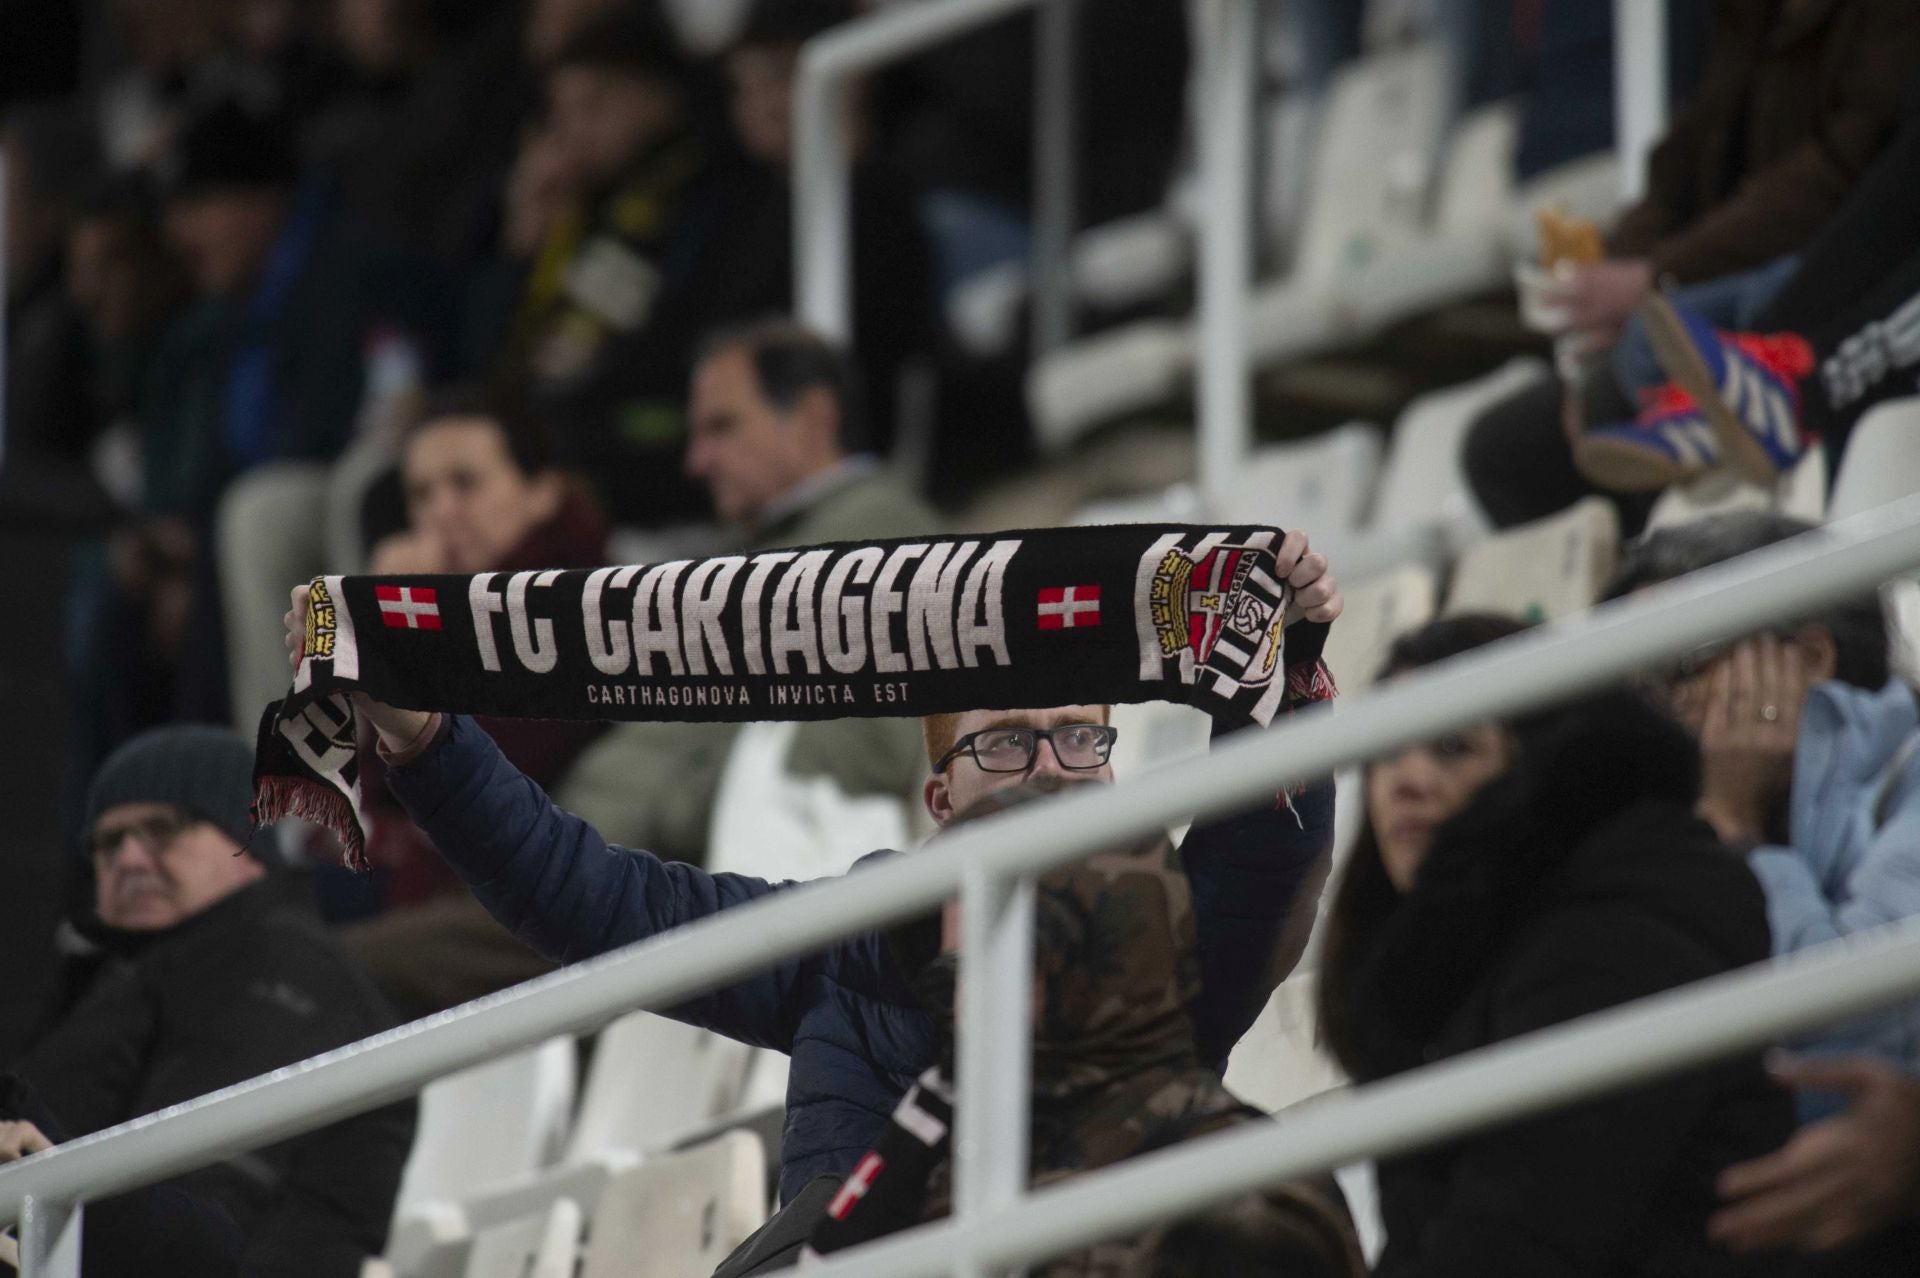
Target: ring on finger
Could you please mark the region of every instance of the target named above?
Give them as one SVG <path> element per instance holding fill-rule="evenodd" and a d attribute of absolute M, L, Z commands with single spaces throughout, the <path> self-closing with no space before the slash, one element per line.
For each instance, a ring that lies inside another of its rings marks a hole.
<path fill-rule="evenodd" d="M 1759 714 L 1761 720 L 1769 723 L 1777 721 L 1779 717 L 1779 708 L 1772 704 L 1767 704 L 1760 707 Z"/>

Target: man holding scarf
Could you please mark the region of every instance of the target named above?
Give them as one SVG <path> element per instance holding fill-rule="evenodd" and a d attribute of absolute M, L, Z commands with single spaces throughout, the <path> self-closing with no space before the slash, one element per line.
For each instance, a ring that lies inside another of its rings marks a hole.
<path fill-rule="evenodd" d="M 644 851 L 615 848 L 516 772 L 469 717 L 394 708 L 359 691 L 353 703 L 377 730 L 389 788 L 496 917 L 537 949 L 563 963 L 586 959 L 791 886 L 664 861 Z M 783 1201 L 820 1174 L 846 1175 L 881 1133 L 901 1096 L 938 1057 L 938 1031 L 876 931 L 681 1004 L 671 1016 L 792 1057 L 780 1179 Z M 1181 848 L 1195 904 L 1202 990 L 1192 1010 L 1199 1057 L 1219 1067 L 1297 955 L 1271 961 L 1289 913 L 1311 909 L 1331 851 L 1333 785 L 1323 781 L 1277 797 L 1254 811 L 1197 826 Z M 924 789 L 929 812 L 942 825 L 991 794 L 1022 784 L 1110 783 L 1108 706 L 1085 704 L 1042 709 L 977 711 L 926 717 L 932 776 Z M 1272 574 L 1291 589 L 1295 613 L 1316 624 L 1334 621 L 1343 604 L 1324 559 L 1296 529 L 1270 550 Z M 1312 657 L 1285 668 L 1282 707 L 1331 695 L 1324 669 Z M 286 620 L 288 648 L 298 666 L 308 648 L 309 587 L 298 587 Z M 1104 529 L 1032 537 L 1106 537 Z M 1278 658 L 1276 621 L 1267 655 Z"/>

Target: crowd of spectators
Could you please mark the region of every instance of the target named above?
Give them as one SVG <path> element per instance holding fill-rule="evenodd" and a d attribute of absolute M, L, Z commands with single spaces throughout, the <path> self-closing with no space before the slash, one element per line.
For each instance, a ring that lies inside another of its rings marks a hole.
<path fill-rule="evenodd" d="M 872 4 L 856 0 L 312 0 L 125 0 L 44 22 L 0 108 L 7 185 L 7 483 L 95 513 L 71 571 L 66 823 L 82 843 L 57 995 L 0 1091 L 0 1163 L 789 887 L 701 869 L 731 724 L 518 722 L 370 707 L 363 782 L 372 875 L 337 872 L 324 835 L 248 830 L 249 734 L 289 670 L 272 618 L 316 572 L 460 573 L 570 567 L 937 531 L 942 497 L 884 462 L 907 447 L 968 454 L 968 479 L 1012 474 L 1025 444 L 1009 370 L 961 366 L 942 319 L 948 289 L 1028 250 L 1032 24 L 999 26 L 848 95 L 854 324 L 849 353 L 791 321 L 793 86 L 802 42 Z M 1920 699 L 1892 669 L 1881 604 L 1863 599 L 1709 648 L 1587 699 L 1406 748 L 1364 770 L 1361 833 L 1326 905 L 1316 1016 L 1326 1050 L 1361 1084 L 1920 912 Z M 1481 505 L 1504 526 L 1607 492 L 1629 535 L 1609 597 L 1626 597 L 1809 530 L 1784 516 L 1740 514 L 1638 535 L 1658 490 L 1724 464 L 1770 482 L 1819 441 L 1835 459 L 1864 408 L 1913 387 L 1920 274 L 1920 29 L 1896 0 L 1711 4 L 1701 79 L 1594 261 L 1546 286 L 1568 329 L 1557 376 L 1483 412 L 1463 457 Z M 1920 1238 L 1920 1017 L 1908 1006 L 1561 1111 L 1381 1162 L 1382 1274 L 1903 1274 Z M 1329 781 L 1040 883 L 1031 1179 L 1038 1185 L 1257 1117 L 1220 1084 L 1222 1062 L 1296 961 L 1329 864 L 1333 786 Z M 749 1274 L 943 1215 L 951 1197 L 946 1150 L 899 1143 L 951 1119 L 952 914 L 857 938 L 676 1008 L 675 1016 L 793 1057 L 779 1179 L 786 1208 L 722 1272 Z M 88 1210 L 90 1269 L 349 1273 L 381 1246 L 413 1119 L 401 1104 Z M 784 762 L 852 793 L 917 794 L 944 827 L 1077 783 L 1111 780 L 1108 706 L 800 724 Z M 1181 3 L 1129 0 L 1127 21 L 1082 24 L 1083 224 L 1159 203 L 1180 146 L 1187 26 Z M 1306 1276 L 1364 1270 L 1337 1185 L 1279 1185 L 1043 1272 L 1169 1274 L 1263 1265 Z M 1388 680 L 1520 633 L 1520 620 L 1470 613 L 1403 635 L 1380 674 Z M 1325 560 L 1291 537 L 1282 554 L 1312 620 L 1341 611 Z M 895 1172 L 838 1209 L 875 1157 Z M 1301 5 L 1336 45 L 1336 6 Z M 911 393 L 944 371 L 946 397 Z"/>

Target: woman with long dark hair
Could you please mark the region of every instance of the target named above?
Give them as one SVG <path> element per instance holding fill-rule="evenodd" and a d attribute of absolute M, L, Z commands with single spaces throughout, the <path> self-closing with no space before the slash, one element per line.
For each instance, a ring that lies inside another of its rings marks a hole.
<path fill-rule="evenodd" d="M 1341 1066 L 1364 1083 L 1769 957 L 1765 904 L 1753 876 L 1692 813 L 1699 786 L 1699 758 L 1690 736 L 1647 700 L 1618 690 L 1506 724 L 1482 724 L 1373 762 L 1365 779 L 1366 824 L 1335 892 L 1319 989 L 1321 1034 Z M 1704 1223 L 1714 1207 L 1714 1176 L 1729 1163 L 1774 1146 L 1791 1127 L 1790 1105 L 1751 1054 L 1380 1164 L 1380 1198 L 1388 1239 L 1377 1276 L 1739 1275 L 1776 1273 L 1773 1259 L 1738 1259 L 1708 1242 Z M 1443 660 L 1519 631 L 1520 623 L 1486 614 L 1438 620 L 1394 645 L 1386 676 Z"/>

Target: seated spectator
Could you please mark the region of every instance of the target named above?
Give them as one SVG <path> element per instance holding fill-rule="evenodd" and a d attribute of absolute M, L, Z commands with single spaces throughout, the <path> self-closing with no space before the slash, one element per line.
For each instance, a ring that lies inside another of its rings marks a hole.
<path fill-rule="evenodd" d="M 1787 954 L 1920 912 L 1920 707 L 1909 685 L 1889 674 L 1887 626 L 1877 597 L 1870 595 L 1803 622 L 1697 652 L 1656 680 L 1699 742 L 1705 773 L 1697 811 L 1747 864 L 1765 891 L 1774 954 Z M 1627 551 L 1609 594 L 1627 595 L 1806 532 L 1812 526 L 1783 516 L 1744 511 L 1661 530 Z M 1920 1009 L 1909 1008 L 1803 1039 L 1800 1046 L 1824 1054 L 1870 1050 L 1910 1068 L 1920 1067 Z M 1805 1114 L 1830 1112 L 1833 1102 L 1803 1104 Z"/>
<path fill-rule="evenodd" d="M 578 193 L 562 216 L 547 220 L 513 316 L 501 374 L 526 384 L 537 411 L 554 424 L 560 460 L 592 477 L 615 523 L 651 528 L 699 521 L 707 512 L 703 493 L 689 483 L 677 464 L 686 439 L 684 399 L 694 340 L 722 315 L 709 309 L 716 282 L 733 266 L 713 255 L 725 198 L 710 151 L 689 120 L 687 70 L 662 24 L 621 16 L 588 28 L 563 46 L 548 67 L 546 123 L 524 145 L 551 149 L 566 175 L 562 189 Z"/>
<path fill-rule="evenodd" d="M 864 417 L 858 377 L 850 360 L 821 338 L 785 320 L 768 320 L 718 332 L 706 341 L 694 371 L 685 472 L 705 487 L 730 536 L 750 550 L 914 535 L 938 529 L 937 515 L 864 451 Z M 617 843 L 647 847 L 671 859 L 704 863 L 710 814 L 724 760 L 739 727 L 720 723 L 619 723 L 585 752 L 555 796 L 562 806 L 579 814 Z M 912 720 L 864 718 L 805 723 L 797 730 L 787 767 L 797 775 L 830 777 L 845 793 L 910 795 L 923 777 L 914 761 L 919 729 Z"/>
<path fill-rule="evenodd" d="M 467 716 L 419 713 L 368 700 L 360 704 L 388 759 L 387 785 L 498 920 L 554 960 L 571 962 L 661 934 L 794 886 L 741 874 L 714 874 L 637 849 L 610 848 L 602 833 L 525 781 Z M 816 1176 L 849 1174 L 914 1079 L 939 1061 L 936 1031 L 878 932 L 846 939 L 815 956 L 782 963 L 669 1010 L 690 1023 L 793 1056 L 781 1157 L 781 1198 L 790 1198 Z M 1299 902 L 1311 900 L 1328 851 L 1331 783 L 1318 783 L 1189 831 L 1181 852 L 1193 893 L 1201 991 L 1191 1011 L 1200 1060 L 1217 1066 L 1253 1020 L 1297 954 L 1282 947 L 1284 923 Z M 922 720 L 929 775 L 922 790 L 928 814 L 940 825 L 989 794 L 1033 780 L 1046 785 L 1110 783 L 1108 707 L 1082 705 L 939 715 Z M 1332 622 L 1343 604 L 1325 563 L 1297 529 L 1282 539 L 1275 563 L 1308 621 Z M 1318 696 L 1327 685 L 1318 665 L 1288 671 L 1289 704 Z M 290 657 L 301 651 L 308 592 L 300 586 L 282 623 Z M 1277 956 L 1271 964 L 1249 963 L 1247 955 Z"/>
<path fill-rule="evenodd" d="M 1199 1054 L 1189 1013 L 1200 991 L 1192 895 L 1178 856 L 1162 835 L 1049 872 L 1038 881 L 1035 911 L 1029 1185 L 1037 1189 L 1167 1146 L 1263 1118 L 1232 1095 Z M 958 903 L 936 918 L 894 930 L 889 940 L 913 988 L 944 1037 L 942 1065 L 928 1071 L 811 1233 L 813 1251 L 827 1255 L 948 1214 L 951 1201 L 952 1060 L 959 940 Z M 1226 1273 L 1348 1276 L 1363 1273 L 1359 1248 L 1338 1198 L 1291 1185 L 1275 1195 L 1250 1194 L 1238 1204 L 1243 1218 L 1266 1218 L 1265 1227 L 1237 1229 L 1204 1215 L 1179 1227 L 1222 1244 L 1272 1245 Z M 1167 1233 L 1106 1242 L 1035 1266 L 1032 1272 L 1050 1278 L 1095 1274 L 1156 1272 L 1170 1261 Z M 948 829 L 1045 796 L 1047 789 L 1031 785 L 987 795 L 951 820 Z"/>
<path fill-rule="evenodd" d="M 1577 339 L 1591 356 L 1604 356 L 1661 280 L 1689 286 L 1678 295 L 1724 328 L 1745 328 L 1784 281 L 1787 266 L 1749 279 L 1742 275 L 1800 251 L 1835 213 L 1891 138 L 1920 59 L 1920 32 L 1898 0 L 1862 0 L 1848 5 L 1713 5 L 1705 66 L 1697 90 L 1648 160 L 1646 195 L 1623 213 L 1607 240 L 1607 260 L 1573 270 L 1555 291 Z M 1596 489 L 1574 464 L 1575 441 L 1590 427 L 1610 427 L 1634 416 L 1638 406 L 1621 395 L 1603 360 L 1573 381 L 1532 386 L 1482 412 L 1468 437 L 1465 458 L 1470 484 L 1493 522 L 1503 527 L 1548 515 Z M 1653 498 L 1625 497 L 1619 502 L 1626 531 L 1637 532 Z"/>
<path fill-rule="evenodd" d="M 1507 724 L 1482 724 L 1373 762 L 1365 773 L 1366 820 L 1329 912 L 1318 1002 L 1320 1029 L 1335 1058 L 1359 1082 L 1374 1081 L 1767 958 L 1766 906 L 1757 882 L 1693 816 L 1701 775 L 1693 741 L 1661 711 L 1634 695 L 1615 691 Z M 1729 1163 L 1776 1147 L 1792 1126 L 1791 1106 L 1763 1075 L 1757 1053 L 1380 1163 L 1378 1188 L 1387 1241 L 1376 1275 L 1755 1273 L 1706 1239 L 1714 1176 Z M 1432 623 L 1395 643 L 1384 667 L 1387 676 L 1439 662 L 1521 629 L 1507 618 L 1469 614 Z"/>
<path fill-rule="evenodd" d="M 728 300 L 714 305 L 740 319 L 793 309 L 793 228 L 792 224 L 793 104 L 799 49 L 806 40 L 850 16 L 850 6 L 838 0 L 760 0 L 750 10 L 744 30 L 725 57 L 731 121 L 750 164 L 737 180 L 739 193 L 723 239 L 727 270 L 715 273 L 714 285 Z M 852 348 L 858 353 L 870 448 L 883 457 L 892 451 L 900 375 L 909 360 L 931 357 L 937 345 L 938 308 L 933 254 L 920 223 L 911 181 L 875 155 L 864 95 L 856 84 L 850 89 L 849 113 Z"/>
<path fill-rule="evenodd" d="M 20 1060 L 4 1096 L 10 1136 L 2 1157 L 83 1136 L 261 1074 L 391 1027 L 393 1019 L 365 975 L 343 956 L 293 894 L 297 884 L 269 870 L 251 836 L 252 748 L 234 733 L 208 727 L 173 727 L 145 734 L 115 752 L 94 779 L 88 806 L 99 942 L 112 957 L 71 1011 Z M 87 1209 L 83 1247 L 88 1273 L 205 1273 L 358 1275 L 364 1257 L 380 1252 L 413 1133 L 414 1104 L 405 1101 L 176 1178 L 162 1201 L 135 1195 Z"/>
<path fill-rule="evenodd" d="M 1783 277 L 1768 301 L 1730 323 L 1677 299 L 1652 298 L 1634 323 L 1649 356 L 1620 371 L 1626 387 L 1646 392 L 1661 409 L 1631 424 L 1591 432 L 1581 440 L 1581 457 L 1600 449 L 1612 455 L 1601 481 L 1645 487 L 1686 479 L 1716 464 L 1732 465 L 1753 482 L 1769 484 L 1798 462 L 1814 441 L 1825 441 L 1831 470 L 1836 470 L 1854 423 L 1875 404 L 1913 392 L 1920 347 L 1909 335 L 1920 312 L 1920 94 L 1914 95 L 1900 132 L 1829 225 L 1782 272 L 1778 265 L 1760 268 L 1760 274 Z"/>
<path fill-rule="evenodd" d="M 438 395 L 407 437 L 401 469 L 411 526 L 377 545 L 370 570 L 377 574 L 423 574 L 591 567 L 606 562 L 606 531 L 585 485 L 553 468 L 544 434 L 535 422 L 503 398 L 461 388 Z M 400 1015 L 413 1019 L 549 971 L 551 966 L 493 921 L 447 868 L 384 785 L 384 769 L 371 757 L 360 776 L 374 886 L 342 869 L 323 871 L 334 890 L 335 920 L 348 913 L 378 913 L 344 928 L 338 936 L 344 949 L 367 969 Z M 560 783 L 581 751 L 606 729 L 596 722 L 484 718 L 476 720 L 522 773 L 549 790 Z M 279 686 L 265 696 L 285 691 L 284 654 L 277 653 Z"/>

